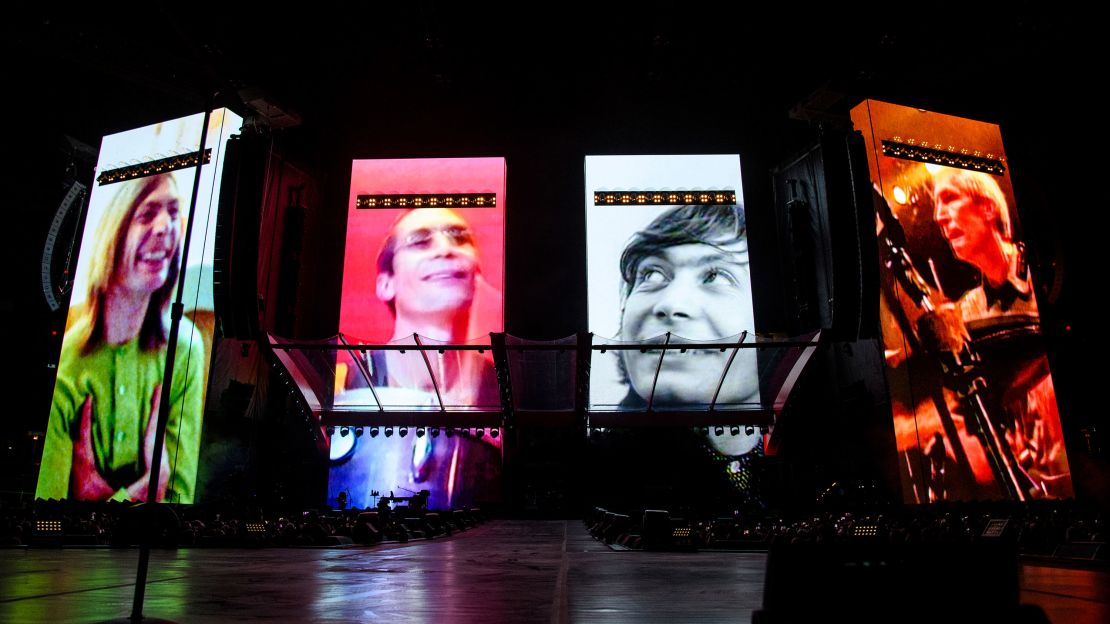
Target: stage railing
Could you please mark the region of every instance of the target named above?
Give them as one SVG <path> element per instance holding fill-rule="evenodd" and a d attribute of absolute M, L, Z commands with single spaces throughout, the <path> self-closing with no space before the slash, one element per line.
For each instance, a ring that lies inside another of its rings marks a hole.
<path fill-rule="evenodd" d="M 669 333 L 640 342 L 619 341 L 584 333 L 550 341 L 529 340 L 498 332 L 463 344 L 445 344 L 417 335 L 389 343 L 370 344 L 342 334 L 320 341 L 295 341 L 269 335 L 269 346 L 320 426 L 401 426 L 500 427 L 519 425 L 580 425 L 586 427 L 773 425 L 820 340 L 820 332 L 792 338 L 744 334 L 710 341 L 693 341 Z M 682 385 L 695 378 L 700 389 L 683 396 Z"/>

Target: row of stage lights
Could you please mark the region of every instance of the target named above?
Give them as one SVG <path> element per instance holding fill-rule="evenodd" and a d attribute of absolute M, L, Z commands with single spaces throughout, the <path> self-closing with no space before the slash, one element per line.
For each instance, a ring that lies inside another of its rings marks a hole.
<path fill-rule="evenodd" d="M 730 435 L 735 436 L 740 435 L 741 427 L 737 425 L 732 425 L 726 429 Z M 718 425 L 712 428 L 713 435 L 718 436 L 725 436 L 726 428 Z M 743 427 L 744 434 L 750 436 L 756 433 L 756 427 L 752 425 L 748 425 Z M 596 427 L 591 430 L 596 435 L 604 435 L 612 430 L 602 427 Z M 694 430 L 702 435 L 709 435 L 710 431 L 710 427 L 698 427 Z"/>
<path fill-rule="evenodd" d="M 182 154 L 106 170 L 97 177 L 97 181 L 101 186 L 109 184 L 131 180 L 193 167 L 197 166 L 197 153 Z M 204 164 L 209 164 L 211 160 L 211 148 L 204 151 Z"/>
<path fill-rule="evenodd" d="M 356 208 L 361 209 L 392 208 L 458 208 L 481 207 L 497 207 L 496 193 L 469 193 L 459 194 L 454 194 L 359 194 L 356 199 Z"/>
<path fill-rule="evenodd" d="M 911 138 L 904 142 L 897 136 L 892 139 L 881 141 L 883 155 L 885 156 L 975 171 L 982 171 L 996 175 L 1004 175 L 1005 165 L 995 154 L 965 149 L 956 150 L 955 146 L 944 146 L 939 143 L 917 142 Z"/>
<path fill-rule="evenodd" d="M 344 437 L 352 434 L 356 437 L 361 437 L 368 431 L 370 437 L 375 438 L 382 434 L 387 438 L 394 436 L 394 427 L 383 427 L 373 426 L 367 427 L 357 426 L 353 427 L 347 426 L 338 427 L 339 434 Z M 448 438 L 457 435 L 465 437 L 472 436 L 481 438 L 487 435 L 492 438 L 497 438 L 500 434 L 499 428 L 463 428 L 443 427 L 442 431 Z M 442 429 L 438 427 L 415 427 L 415 433 L 416 437 L 423 437 L 427 434 L 433 437 L 438 437 Z M 408 426 L 399 426 L 396 433 L 401 437 L 407 437 L 409 430 Z M 329 437 L 335 434 L 336 427 L 328 426 L 327 431 Z"/>
<path fill-rule="evenodd" d="M 594 205 L 669 205 L 692 204 L 715 205 L 736 205 L 736 191 L 714 190 L 695 190 L 693 191 L 633 192 L 623 191 L 595 191 L 594 196 Z"/>

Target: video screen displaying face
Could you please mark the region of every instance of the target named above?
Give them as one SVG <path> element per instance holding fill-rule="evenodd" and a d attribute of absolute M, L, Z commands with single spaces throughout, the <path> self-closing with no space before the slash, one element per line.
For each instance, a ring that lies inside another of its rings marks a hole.
<path fill-rule="evenodd" d="M 864 134 L 876 200 L 881 284 L 880 315 L 904 497 L 908 503 L 993 498 L 1021 500 L 1072 496 L 1072 485 L 1054 389 L 1041 332 L 1033 282 L 1023 243 L 1000 133 L 996 125 L 867 100 L 852 111 L 853 123 Z"/>
<path fill-rule="evenodd" d="M 738 155 L 705 155 L 701 156 L 590 156 L 586 158 L 586 189 L 589 325 L 597 340 L 638 343 L 733 342 L 754 329 L 748 244 Z M 713 401 L 719 410 L 759 407 L 759 390 L 755 349 L 698 349 L 666 351 L 651 349 L 595 352 L 591 376 L 591 410 L 645 410 L 650 399 L 653 409 L 707 409 Z M 597 191 L 667 192 L 684 190 L 727 191 L 735 194 L 735 203 L 643 205 L 595 202 Z"/>
<path fill-rule="evenodd" d="M 361 160 L 353 161 L 339 328 L 350 344 L 489 344 L 489 332 L 503 332 L 505 165 L 504 158 L 449 158 L 429 159 Z M 500 440 L 491 438 L 384 437 L 363 438 L 345 460 L 333 462 L 329 484 L 329 501 L 344 493 L 353 504 L 371 502 L 371 491 L 429 490 L 429 504 L 442 509 L 469 503 L 491 494 L 492 456 L 499 468 Z M 491 351 L 432 351 L 422 354 L 417 350 L 373 350 L 339 359 L 336 405 L 382 405 L 387 409 L 438 412 L 440 401 L 448 410 L 499 409 L 500 399 Z"/>
<path fill-rule="evenodd" d="M 165 437 L 158 500 L 187 504 L 195 501 L 205 391 L 214 324 L 212 274 L 216 211 L 226 141 L 243 120 L 224 108 L 211 114 L 206 143 L 212 158 L 202 169 L 197 205 L 193 223 L 186 223 L 196 167 L 92 187 L 80 248 L 35 498 L 94 500 L 146 500 L 158 405 L 162 393 L 170 393 L 171 410 Z M 134 164 L 194 153 L 199 145 L 204 115 L 196 115 L 104 137 L 96 167 L 100 173 Z M 169 307 L 176 294 L 178 280 L 184 280 L 184 317 L 180 325 L 172 387 L 162 387 L 170 328 Z M 191 248 L 182 271 L 182 247 L 187 227 L 192 229 Z"/>

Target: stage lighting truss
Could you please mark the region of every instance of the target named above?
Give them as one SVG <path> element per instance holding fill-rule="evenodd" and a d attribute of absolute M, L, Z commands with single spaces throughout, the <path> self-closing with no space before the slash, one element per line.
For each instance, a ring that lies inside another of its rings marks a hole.
<path fill-rule="evenodd" d="M 178 155 L 112 169 L 102 172 L 97 178 L 97 182 L 102 186 L 114 183 L 122 182 L 197 166 L 197 152 Z M 211 160 L 211 148 L 204 150 L 203 164 L 209 164 Z"/>
<path fill-rule="evenodd" d="M 444 193 L 442 194 L 361 194 L 356 197 L 356 208 L 360 209 L 423 208 L 452 208 L 497 207 L 496 193 Z"/>
<path fill-rule="evenodd" d="M 937 142 L 919 141 L 912 139 L 904 140 L 899 135 L 890 139 L 881 141 L 882 152 L 884 156 L 974 171 L 980 171 L 1000 176 L 1005 174 L 1005 166 L 1002 160 L 992 153 L 983 153 L 977 150 L 971 150 Z"/>
<path fill-rule="evenodd" d="M 622 191 L 599 191 L 594 191 L 594 202 L 595 206 L 612 205 L 677 205 L 692 204 L 715 205 L 735 205 L 737 196 L 735 190 L 698 190 Z"/>
<path fill-rule="evenodd" d="M 820 340 L 819 331 L 795 338 L 753 336 L 744 332 L 714 341 L 692 341 L 667 333 L 649 340 L 630 342 L 584 334 L 553 341 L 529 341 L 504 334 L 491 334 L 489 339 L 465 344 L 441 344 L 413 334 L 412 338 L 385 344 L 351 344 L 343 334 L 317 342 L 296 342 L 269 336 L 269 343 L 289 393 L 297 393 L 319 433 L 349 435 L 351 428 L 370 427 L 370 436 L 415 433 L 499 438 L 501 429 L 514 423 L 583 426 L 583 433 L 614 428 L 652 426 L 691 427 L 704 435 L 738 435 L 738 426 L 751 436 L 761 427 L 771 428 Z M 692 351 L 720 351 L 719 367 L 707 372 L 716 387 L 703 404 L 686 406 L 656 405 L 654 382 L 643 406 L 590 403 L 590 366 L 609 352 L 618 352 L 638 350 L 658 358 L 655 368 L 656 381 L 668 360 Z M 440 386 L 439 361 L 468 351 L 493 362 L 500 391 L 481 404 L 453 404 Z M 414 393 L 381 392 L 370 366 L 372 353 L 406 353 L 424 368 L 419 400 L 413 400 Z M 746 349 L 776 350 L 775 365 L 759 369 L 760 399 L 747 402 L 725 399 L 723 389 L 730 367 Z M 542 406 L 530 392 L 533 376 L 559 380 L 556 395 L 545 390 Z"/>

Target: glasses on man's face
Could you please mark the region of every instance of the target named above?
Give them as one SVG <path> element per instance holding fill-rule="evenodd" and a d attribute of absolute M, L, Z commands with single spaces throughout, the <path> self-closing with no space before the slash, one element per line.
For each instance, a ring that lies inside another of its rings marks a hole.
<path fill-rule="evenodd" d="M 431 247 L 436 234 L 442 234 L 454 246 L 474 245 L 474 238 L 472 230 L 466 226 L 456 225 L 450 225 L 438 228 L 419 228 L 407 234 L 400 239 L 399 249 L 411 249 L 422 250 Z"/>

